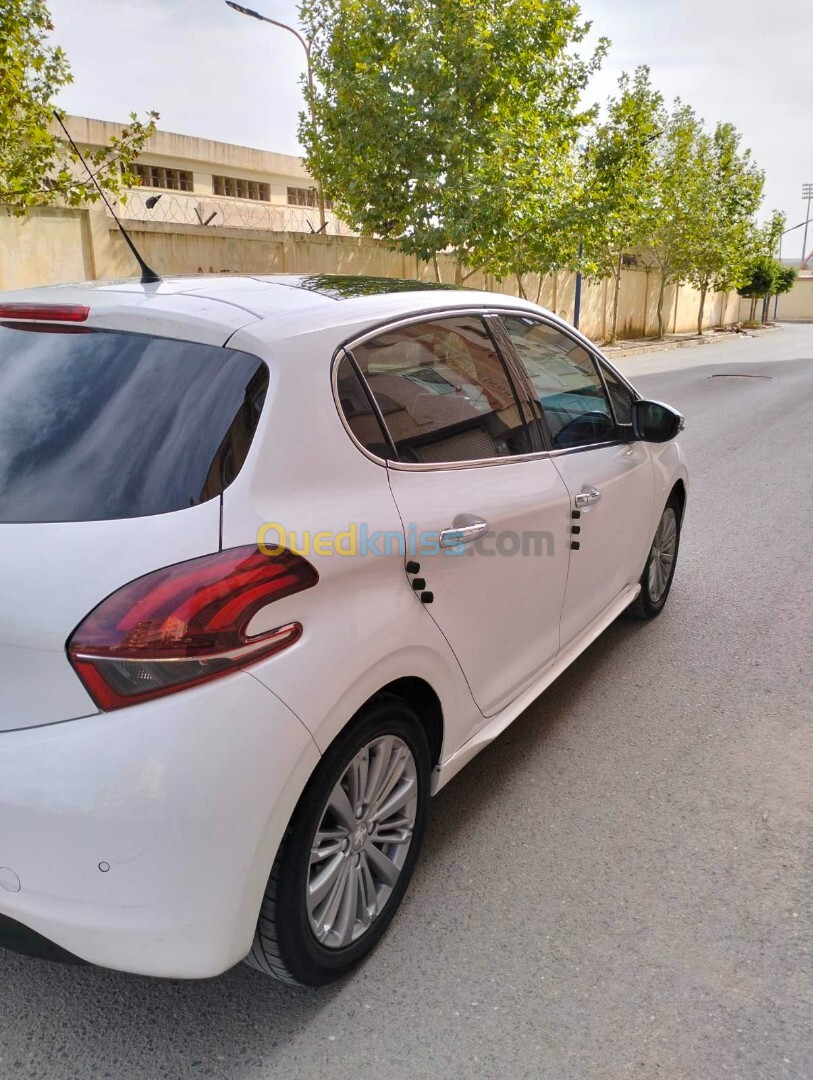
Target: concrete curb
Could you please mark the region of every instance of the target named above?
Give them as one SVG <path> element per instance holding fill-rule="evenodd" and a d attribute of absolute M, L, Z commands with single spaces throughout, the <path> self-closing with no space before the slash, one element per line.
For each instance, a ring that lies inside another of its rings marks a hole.
<path fill-rule="evenodd" d="M 610 359 L 640 355 L 649 353 L 691 348 L 727 341 L 736 340 L 741 337 L 756 337 L 780 330 L 781 326 L 772 326 L 745 331 L 741 334 L 726 333 L 697 335 L 682 339 L 651 342 L 641 345 L 628 347 L 624 346 L 603 348 L 602 353 Z"/>

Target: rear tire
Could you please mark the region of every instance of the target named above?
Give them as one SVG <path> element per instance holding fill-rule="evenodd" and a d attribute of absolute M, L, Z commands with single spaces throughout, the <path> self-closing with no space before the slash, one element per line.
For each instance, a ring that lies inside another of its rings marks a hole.
<path fill-rule="evenodd" d="M 324 985 L 349 972 L 370 952 L 384 934 L 407 889 L 426 830 L 430 798 L 431 760 L 426 733 L 415 712 L 398 697 L 384 695 L 367 706 L 328 750 L 304 790 L 279 849 L 266 890 L 248 964 L 287 983 L 314 986 Z"/>
<path fill-rule="evenodd" d="M 631 615 L 640 619 L 653 619 L 661 613 L 670 593 L 676 567 L 680 540 L 680 523 L 681 507 L 678 499 L 671 497 L 665 508 L 660 519 L 640 582 L 642 591 L 628 610 Z"/>

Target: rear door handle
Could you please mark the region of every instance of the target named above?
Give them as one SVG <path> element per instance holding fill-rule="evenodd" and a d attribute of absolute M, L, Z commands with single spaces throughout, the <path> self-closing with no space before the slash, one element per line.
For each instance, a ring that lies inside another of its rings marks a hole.
<path fill-rule="evenodd" d="M 577 509 L 583 508 L 597 503 L 601 497 L 600 491 L 594 488 L 585 485 L 580 494 L 575 495 L 574 504 Z"/>
<path fill-rule="evenodd" d="M 486 521 L 469 514 L 462 514 L 456 516 L 451 527 L 441 531 L 439 538 L 441 547 L 449 548 L 470 543 L 486 535 L 489 527 Z"/>

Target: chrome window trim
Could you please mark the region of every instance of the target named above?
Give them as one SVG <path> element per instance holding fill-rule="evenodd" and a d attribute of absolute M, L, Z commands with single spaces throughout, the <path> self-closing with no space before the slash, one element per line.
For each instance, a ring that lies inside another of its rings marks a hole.
<path fill-rule="evenodd" d="M 385 332 L 416 323 L 433 321 L 439 318 L 453 318 L 459 316 L 471 316 L 484 317 L 491 313 L 499 314 L 503 311 L 527 316 L 531 315 L 538 317 L 537 312 L 506 305 L 505 309 L 499 305 L 467 305 L 458 307 L 446 306 L 424 310 L 418 313 L 387 319 L 364 331 L 343 341 L 340 347 L 348 351 Z"/>
<path fill-rule="evenodd" d="M 474 468 L 497 467 L 517 463 L 559 457 L 615 445 L 625 445 L 622 440 L 611 440 L 580 447 L 542 451 L 521 455 L 516 455 L 500 458 L 476 459 L 464 462 L 436 463 L 411 463 L 394 461 L 378 462 L 394 470 L 412 472 L 448 471 Z"/>
<path fill-rule="evenodd" d="M 379 336 L 383 333 L 420 322 L 430 322 L 439 318 L 472 315 L 486 320 L 489 315 L 517 315 L 533 318 L 563 332 L 569 332 L 566 325 L 546 318 L 538 312 L 510 304 L 503 306 L 498 303 L 486 306 L 444 307 L 387 320 L 345 341 L 335 350 L 331 363 L 331 384 L 334 404 L 341 423 L 356 448 L 370 461 L 383 468 L 409 472 L 436 472 L 502 466 L 518 463 L 560 457 L 615 445 L 625 445 L 624 440 L 615 439 L 583 446 L 559 449 L 550 449 L 500 458 L 475 459 L 470 461 L 441 463 L 412 463 L 378 457 L 361 444 L 351 429 L 341 406 L 338 391 L 338 373 L 342 360 L 346 357 L 359 374 L 352 353 L 353 348 Z M 590 342 L 576 331 L 577 341 L 593 355 L 596 351 Z M 381 425 L 383 419 L 378 411 L 376 415 Z M 641 396 L 630 386 L 636 398 Z M 384 430 L 388 431 L 384 420 Z M 619 374 L 621 381 L 626 382 Z"/>

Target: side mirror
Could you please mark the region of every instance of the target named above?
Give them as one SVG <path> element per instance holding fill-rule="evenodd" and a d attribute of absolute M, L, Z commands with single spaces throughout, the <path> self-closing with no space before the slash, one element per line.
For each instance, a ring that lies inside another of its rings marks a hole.
<path fill-rule="evenodd" d="M 669 406 L 659 402 L 643 400 L 635 400 L 632 407 L 632 423 L 634 435 L 637 440 L 658 443 L 670 441 L 684 428 L 685 423 L 683 415 Z"/>

